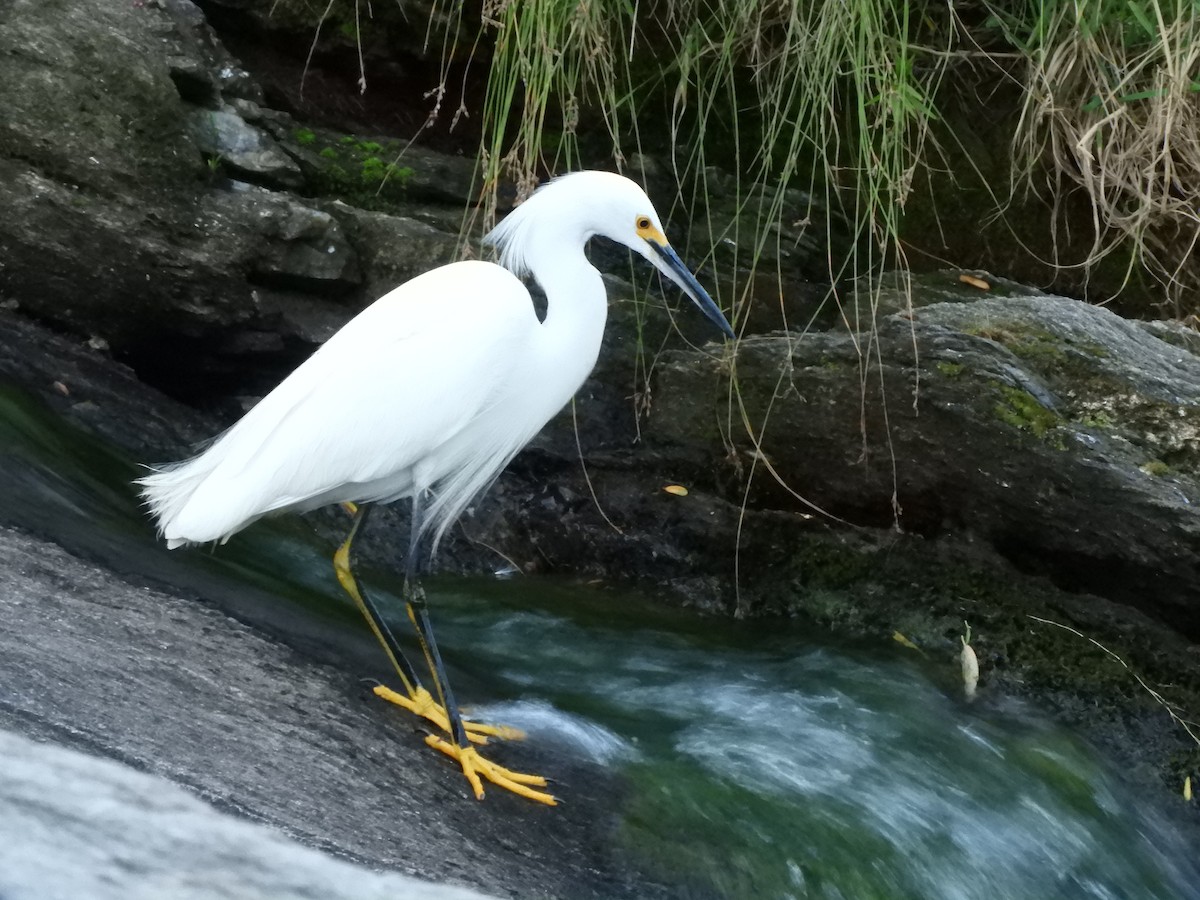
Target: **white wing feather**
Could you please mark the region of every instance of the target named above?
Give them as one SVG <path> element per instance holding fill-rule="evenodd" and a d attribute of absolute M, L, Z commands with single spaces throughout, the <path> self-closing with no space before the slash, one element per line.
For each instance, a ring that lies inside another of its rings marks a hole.
<path fill-rule="evenodd" d="M 392 500 L 435 485 L 444 476 L 458 471 L 460 487 L 482 489 L 544 422 L 530 422 L 527 435 L 504 429 L 492 439 L 480 425 L 511 396 L 520 379 L 513 376 L 538 325 L 527 289 L 512 274 L 488 262 L 463 262 L 433 270 L 388 293 L 355 317 L 201 455 L 180 464 L 159 470 L 139 481 L 168 546 L 225 539 L 267 512 L 310 508 L 344 500 Z M 435 520 L 457 513 L 470 500 L 469 496 L 442 505 Z"/>

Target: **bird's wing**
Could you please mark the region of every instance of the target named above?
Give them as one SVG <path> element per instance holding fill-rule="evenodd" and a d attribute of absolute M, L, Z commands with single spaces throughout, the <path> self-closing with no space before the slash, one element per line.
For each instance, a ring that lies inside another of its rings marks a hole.
<path fill-rule="evenodd" d="M 166 537 L 197 541 L 226 536 L 266 512 L 300 505 L 313 498 L 325 497 L 340 486 L 369 483 L 392 477 L 402 480 L 412 467 L 436 456 L 437 449 L 491 405 L 538 324 L 527 289 L 514 276 L 491 263 L 463 262 L 428 272 L 385 295 L 353 319 L 199 457 L 183 465 L 193 467 L 194 488 L 173 524 L 163 522 Z"/>

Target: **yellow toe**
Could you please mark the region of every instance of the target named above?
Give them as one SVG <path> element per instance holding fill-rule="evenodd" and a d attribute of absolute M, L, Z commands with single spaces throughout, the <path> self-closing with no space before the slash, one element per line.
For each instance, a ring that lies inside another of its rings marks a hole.
<path fill-rule="evenodd" d="M 399 693 L 383 685 L 378 685 L 372 689 L 376 695 L 430 721 L 443 731 L 450 733 L 450 724 L 445 710 L 425 688 L 418 688 L 411 696 Z M 473 743 L 486 744 L 491 737 L 507 740 L 521 740 L 525 738 L 525 733 L 519 729 L 502 725 L 491 725 L 464 720 L 463 724 L 469 738 Z"/>
<path fill-rule="evenodd" d="M 458 761 L 477 799 L 483 800 L 484 794 L 481 777 L 502 788 L 532 801 L 552 806 L 557 805 L 557 799 L 549 793 L 533 790 L 532 786 L 546 786 L 546 779 L 540 776 L 514 772 L 483 758 L 474 747 L 460 747 L 435 735 L 430 735 L 425 738 L 428 745 Z"/>

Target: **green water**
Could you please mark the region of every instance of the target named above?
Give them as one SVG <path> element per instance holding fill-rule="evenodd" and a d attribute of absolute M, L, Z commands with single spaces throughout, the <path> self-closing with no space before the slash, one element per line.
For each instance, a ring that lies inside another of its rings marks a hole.
<path fill-rule="evenodd" d="M 482 718 L 522 726 L 539 745 L 613 769 L 625 785 L 615 839 L 638 865 L 685 896 L 731 898 L 1180 898 L 1200 896 L 1196 854 L 1163 809 L 1139 796 L 1114 767 L 1083 741 L 1028 705 L 986 694 L 971 705 L 959 700 L 945 660 L 927 660 L 908 650 L 841 644 L 788 622 L 739 624 L 695 618 L 634 597 L 546 580 L 434 579 L 429 585 L 434 622 L 463 699 Z M 338 645 L 343 655 L 374 652 L 364 630 L 332 583 L 326 548 L 300 519 L 255 527 L 216 552 L 168 552 L 156 546 L 128 485 L 134 465 L 18 393 L 0 391 L 0 512 L 5 520 L 54 536 L 68 548 L 245 608 L 237 610 L 306 646 Z"/>
<path fill-rule="evenodd" d="M 444 584 L 438 598 L 442 638 L 469 667 L 489 672 L 520 698 L 481 709 L 482 717 L 524 726 L 532 737 L 619 768 L 631 783 L 621 837 L 658 875 L 696 888 L 698 896 L 750 898 L 1079 898 L 1188 897 L 1198 889 L 1193 851 L 1158 811 L 1148 809 L 1088 745 L 1024 704 L 985 696 L 974 704 L 962 703 L 930 663 L 909 652 L 838 645 L 785 623 L 675 628 L 668 622 L 647 623 L 634 604 L 565 588 L 542 594 L 533 609 L 515 584 L 461 593 Z"/>

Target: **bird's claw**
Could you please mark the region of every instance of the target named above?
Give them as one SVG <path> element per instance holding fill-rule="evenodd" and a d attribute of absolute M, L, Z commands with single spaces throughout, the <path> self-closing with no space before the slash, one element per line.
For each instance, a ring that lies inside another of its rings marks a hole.
<path fill-rule="evenodd" d="M 482 800 L 484 796 L 481 776 L 497 786 L 530 800 L 552 806 L 557 805 L 558 801 L 554 796 L 546 792 L 534 790 L 533 787 L 544 787 L 547 783 L 545 777 L 514 772 L 483 758 L 473 746 L 461 747 L 434 735 L 429 735 L 424 739 L 428 745 L 458 761 L 477 799 Z"/>
<path fill-rule="evenodd" d="M 373 688 L 376 695 L 430 721 L 444 732 L 451 733 L 451 727 L 445 710 L 425 688 L 418 687 L 410 697 L 382 685 Z M 503 725 L 491 725 L 463 720 L 463 725 L 470 741 L 477 744 L 486 744 L 490 738 L 506 740 L 521 740 L 525 738 L 525 733 L 519 729 Z"/>

